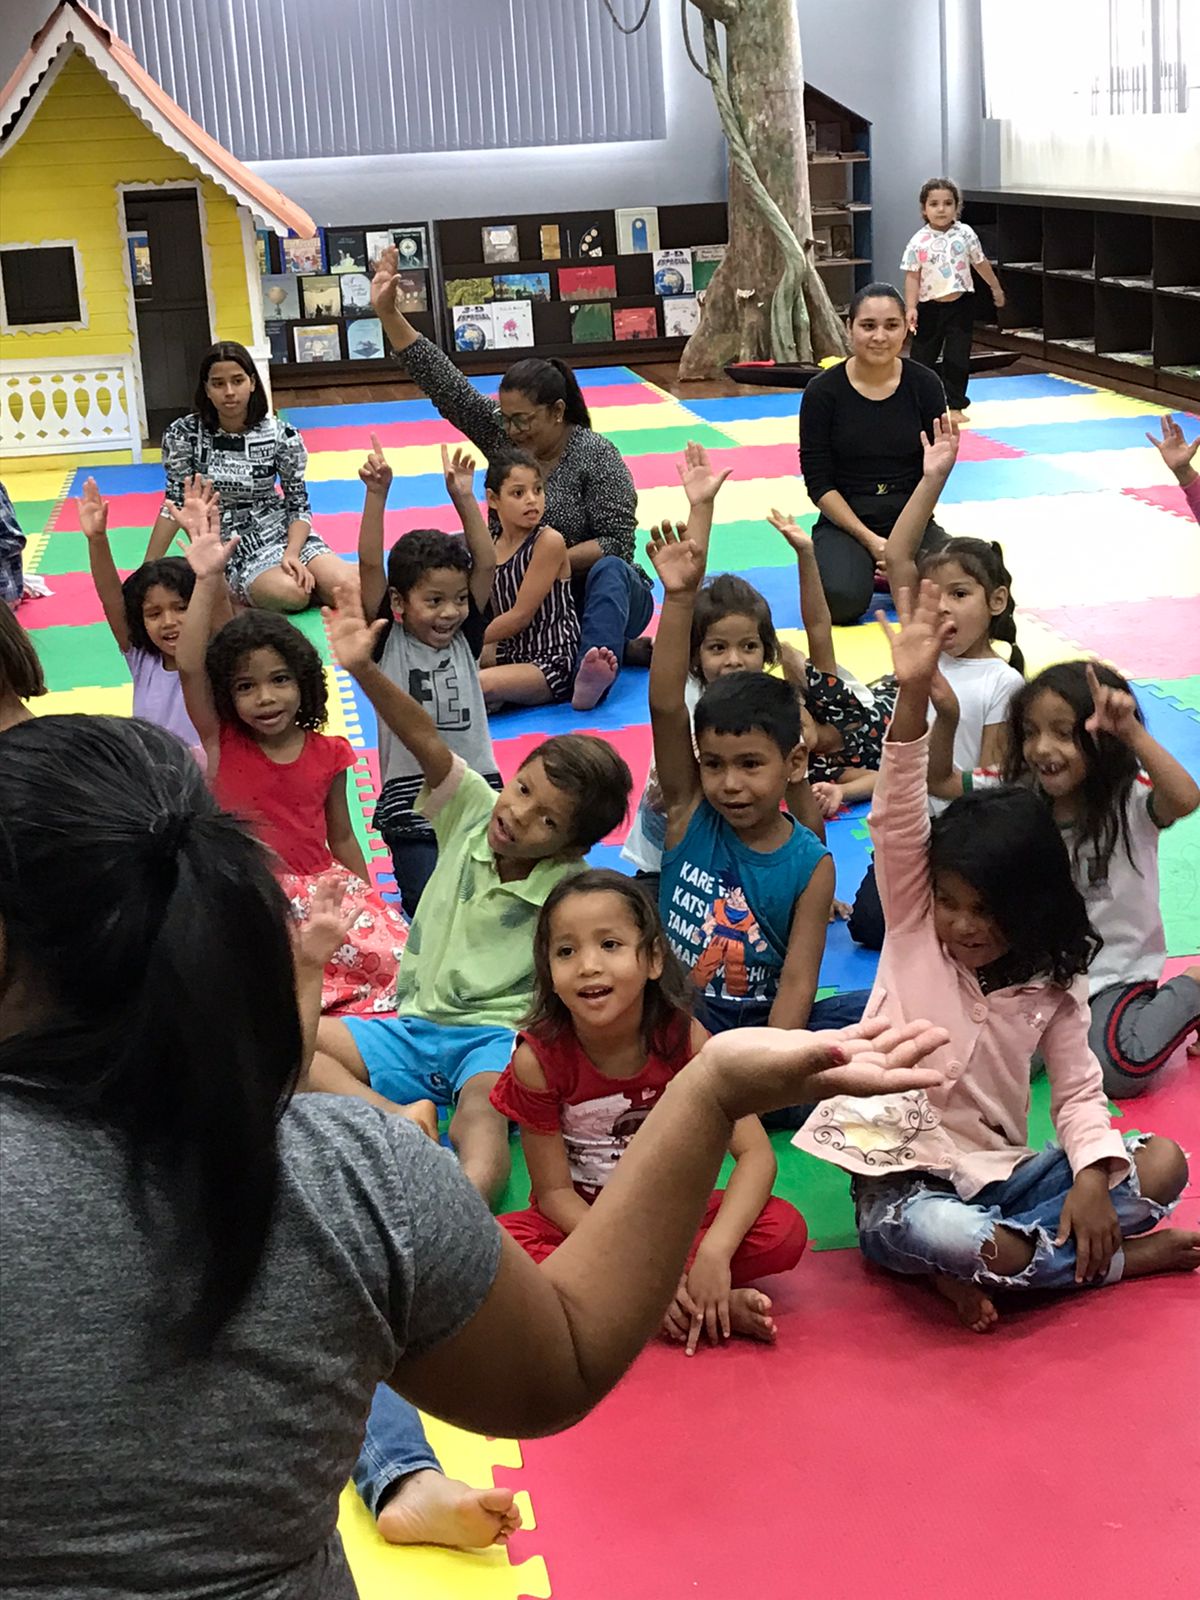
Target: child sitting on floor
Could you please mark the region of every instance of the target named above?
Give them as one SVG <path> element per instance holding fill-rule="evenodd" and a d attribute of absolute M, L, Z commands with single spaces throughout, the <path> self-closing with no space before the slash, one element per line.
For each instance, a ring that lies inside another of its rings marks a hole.
<path fill-rule="evenodd" d="M 114 562 L 107 534 L 108 504 L 100 495 L 95 479 L 88 477 L 78 507 L 81 527 L 87 541 L 89 568 L 108 626 L 133 678 L 133 715 L 168 729 L 193 750 L 203 745 L 185 706 L 176 653 L 196 577 L 184 558 L 168 556 L 146 561 L 122 582 Z M 193 540 L 212 523 L 219 529 L 219 502 L 207 480 L 197 476 L 185 480 L 182 504 L 169 507 L 177 523 Z M 232 614 L 227 590 L 224 586 L 213 604 L 213 632 Z"/>
<path fill-rule="evenodd" d="M 489 710 L 508 704 L 535 705 L 564 700 L 570 696 L 580 637 L 579 618 L 572 601 L 570 564 L 564 539 L 557 530 L 544 525 L 545 489 L 540 469 L 531 455 L 512 450 L 491 457 L 485 478 L 488 505 L 499 520 L 500 532 L 495 541 L 496 562 L 493 583 L 493 616 L 484 634 L 486 652 L 480 678 Z M 461 516 L 481 518 L 473 497 L 455 502 Z"/>
<path fill-rule="evenodd" d="M 667 816 L 659 904 L 670 945 L 692 974 L 697 1016 L 713 1031 L 768 1022 L 775 1027 L 837 1027 L 858 1019 L 866 993 L 814 1001 L 834 888 L 834 862 L 814 834 L 781 809 L 788 786 L 804 776 L 805 757 L 797 699 L 788 684 L 764 673 L 739 671 L 720 676 L 705 689 L 691 717 L 685 699 L 693 609 L 704 571 L 703 551 L 712 514 L 712 499 L 693 501 L 685 540 L 664 529 L 649 551 L 665 592 L 650 677 L 649 696 L 655 758 Z"/>
<path fill-rule="evenodd" d="M 689 1014 L 689 983 L 666 941 L 657 913 L 641 889 L 621 873 L 593 870 L 563 881 L 551 892 L 539 917 L 534 945 L 535 994 L 510 1064 L 492 1091 L 492 1105 L 519 1124 L 532 1187 L 530 1208 L 498 1219 L 536 1262 L 545 1260 L 573 1230 L 605 1185 L 633 1136 L 673 1077 L 702 1045 L 708 1034 Z M 772 1342 L 776 1331 L 769 1298 L 747 1284 L 795 1267 L 807 1242 L 804 1220 L 790 1204 L 771 1197 L 777 1159 L 757 1116 L 737 1122 L 729 1147 L 735 1163 L 727 1190 L 713 1192 L 662 1332 L 694 1354 L 702 1331 L 714 1345 L 734 1333 Z"/>
<path fill-rule="evenodd" d="M 41 665 L 31 638 L 8 605 L 0 600 L 0 733 L 32 717 L 25 701 L 46 694 L 47 690 Z"/>
<path fill-rule="evenodd" d="M 393 474 L 373 433 L 371 453 L 358 473 L 366 489 L 357 550 L 364 612 L 389 624 L 375 650 L 381 672 L 423 705 L 451 749 L 499 791 L 500 785 L 477 666 L 495 569 L 494 544 L 473 495 L 474 462 L 464 451 L 441 449 L 447 491 L 460 512 L 467 541 L 437 530 L 412 530 L 395 543 L 383 568 L 384 512 Z M 405 914 L 411 919 L 438 858 L 433 828 L 413 808 L 423 782 L 421 769 L 405 745 L 381 722 L 377 733 L 381 790 L 372 823 L 388 846 Z"/>
<path fill-rule="evenodd" d="M 933 677 L 951 625 L 934 584 L 925 582 L 913 606 L 905 592 L 896 597 L 902 627 L 890 640 L 899 690 L 870 820 L 888 930 L 867 1017 L 927 1017 L 951 1036 L 931 1062 L 945 1077 L 940 1087 L 872 1100 L 843 1097 L 823 1103 L 796 1137 L 796 1145 L 853 1173 L 860 1247 L 873 1262 L 898 1272 L 931 1277 L 970 1330 L 986 1332 L 998 1318 L 992 1295 L 996 1289 L 1061 1288 L 1200 1266 L 1200 1233 L 1154 1229 L 1185 1186 L 1188 1164 L 1177 1144 L 1144 1133 L 1122 1137 L 1110 1124 L 1098 1061 L 1089 1048 L 1085 972 L 1098 944 L 1072 877 L 1067 852 L 1050 812 L 1028 789 L 1007 787 L 962 797 L 931 822 L 926 784 L 927 712 Z M 1045 1060 L 1058 1143 L 1036 1154 L 1027 1144 L 1030 1061 L 1036 1052 Z"/>
<path fill-rule="evenodd" d="M 306 1088 L 358 1095 L 388 1110 L 425 1097 L 456 1105 L 449 1133 L 465 1172 L 484 1196 L 493 1201 L 507 1180 L 510 1162 L 507 1124 L 490 1106 L 489 1093 L 511 1055 L 515 1028 L 528 1008 L 533 982 L 532 933 L 539 909 L 558 880 L 582 870 L 584 852 L 618 825 L 625 815 L 632 781 L 626 764 L 604 740 L 577 734 L 548 739 L 529 754 L 499 796 L 449 748 L 424 708 L 383 674 L 372 657 L 382 622 L 367 626 L 357 591 L 344 586 L 328 622 L 335 655 L 419 764 L 426 780 L 416 809 L 432 823 L 440 850 L 396 980 L 396 1019 L 322 1023 Z"/>
<path fill-rule="evenodd" d="M 1091 1013 L 1090 1045 L 1103 1067 L 1105 1092 L 1120 1099 L 1140 1094 L 1200 1022 L 1200 964 L 1160 985 L 1167 950 L 1159 897 L 1158 847 L 1162 831 L 1200 808 L 1200 785 L 1148 732 L 1127 680 L 1099 663 L 1076 661 L 1051 666 L 1029 682 L 1011 704 L 1012 734 L 1004 781 L 1029 785 L 1048 806 L 1069 847 L 1074 878 L 1102 944 L 1087 971 Z M 993 773 L 947 774 L 956 706 L 948 690 L 939 699 L 939 722 L 950 724 L 931 742 L 929 791 L 947 798 L 998 781 Z"/>
<path fill-rule="evenodd" d="M 284 616 L 261 610 L 244 611 L 209 639 L 213 612 L 225 590 L 225 569 L 239 536 L 223 543 L 216 527 L 199 532 L 188 547 L 187 562 L 197 581 L 179 635 L 177 655 L 187 710 L 204 746 L 210 787 L 223 808 L 242 817 L 278 857 L 280 882 L 299 918 L 307 914 L 316 882 L 340 863 L 339 880 L 353 916 L 351 933 L 327 966 L 322 1001 L 325 1012 L 390 1010 L 392 981 L 407 932 L 402 916 L 372 889 L 363 853 L 350 821 L 345 775 L 356 759 L 348 740 L 321 735 L 326 713 L 326 680 L 316 649 Z"/>

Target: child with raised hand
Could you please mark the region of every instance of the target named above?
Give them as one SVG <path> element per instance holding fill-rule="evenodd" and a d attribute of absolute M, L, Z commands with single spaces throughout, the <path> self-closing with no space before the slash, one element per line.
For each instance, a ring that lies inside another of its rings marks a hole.
<path fill-rule="evenodd" d="M 1181 425 L 1169 415 L 1161 417 L 1161 436 L 1157 438 L 1148 432 L 1145 437 L 1157 449 L 1165 464 L 1171 471 L 1184 494 L 1193 516 L 1200 522 L 1200 474 L 1194 466 L 1194 461 L 1200 448 L 1200 433 L 1188 444 Z"/>
<path fill-rule="evenodd" d="M 306 1088 L 356 1095 L 384 1108 L 426 1097 L 455 1106 L 449 1134 L 468 1178 L 492 1201 L 506 1182 L 510 1164 L 507 1123 L 490 1105 L 489 1093 L 512 1053 L 515 1028 L 528 1008 L 533 982 L 532 934 L 541 905 L 559 880 L 583 869 L 583 854 L 620 823 L 626 812 L 631 781 L 627 765 L 605 741 L 582 734 L 550 738 L 530 753 L 499 795 L 450 748 L 423 707 L 382 673 L 373 656 L 384 621 L 367 625 L 357 591 L 347 586 L 338 593 L 338 610 L 327 618 L 335 656 L 418 763 L 426 781 L 415 808 L 432 823 L 439 849 L 396 981 L 395 1019 L 323 1021 Z"/>
<path fill-rule="evenodd" d="M 107 531 L 109 505 L 101 496 L 94 478 L 88 478 L 77 504 L 81 528 L 87 541 L 89 568 L 108 626 L 133 678 L 133 715 L 167 728 L 193 749 L 202 743 L 185 706 L 176 652 L 195 581 L 193 570 L 181 556 L 166 556 L 146 561 L 122 581 L 114 563 Z M 182 503 L 169 506 L 172 517 L 193 540 L 214 521 L 219 528 L 219 502 L 209 481 L 197 475 L 184 480 Z M 226 588 L 213 608 L 213 630 L 227 620 L 231 612 Z"/>
<path fill-rule="evenodd" d="M 789 786 L 803 778 L 805 766 L 799 707 L 790 685 L 763 672 L 740 670 L 719 675 L 704 690 L 692 716 L 686 702 L 693 614 L 704 571 L 704 553 L 712 515 L 712 497 L 694 501 L 684 540 L 665 529 L 648 550 L 665 592 L 651 671 L 649 696 L 655 760 L 667 816 L 659 904 L 670 946 L 691 973 L 697 1016 L 714 1031 L 768 1021 L 773 1027 L 839 1026 L 858 1017 L 865 994 L 843 995 L 813 1003 L 835 885 L 833 861 L 813 833 L 781 809 Z"/>
<path fill-rule="evenodd" d="M 1200 808 L 1200 785 L 1147 730 L 1128 681 L 1099 662 L 1075 661 L 1052 665 L 1025 686 L 1011 705 L 1012 738 L 1003 781 L 1031 787 L 1048 807 L 1069 849 L 1074 879 L 1102 943 L 1087 972 L 1091 1015 L 1090 1044 L 1102 1066 L 1106 1093 L 1119 1099 L 1141 1094 L 1200 1022 L 1200 963 L 1162 984 L 1166 947 L 1159 892 L 1158 848 L 1162 831 Z M 951 732 L 945 731 L 931 742 L 929 788 L 946 799 L 998 781 L 993 773 L 951 771 Z M 939 722 L 952 724 L 956 709 L 951 695 L 939 706 Z"/>
<path fill-rule="evenodd" d="M 388 623 L 376 645 L 376 659 L 384 675 L 420 700 L 451 749 L 495 788 L 500 788 L 478 668 L 495 564 L 494 544 L 473 497 L 474 461 L 463 450 L 442 448 L 443 469 L 449 498 L 459 511 L 466 539 L 432 529 L 413 530 L 396 541 L 384 563 L 384 514 L 393 472 L 374 433 L 371 451 L 358 473 L 366 489 L 357 550 L 364 612 Z M 411 920 L 437 859 L 437 843 L 431 826 L 413 809 L 423 782 L 421 768 L 402 741 L 382 722 L 378 729 L 381 790 L 372 823 L 388 845 L 404 911 Z"/>
<path fill-rule="evenodd" d="M 25 701 L 46 694 L 47 690 L 41 665 L 31 638 L 6 603 L 0 602 L 0 733 L 32 717 Z"/>
<path fill-rule="evenodd" d="M 480 679 L 489 710 L 509 704 L 532 705 L 563 701 L 571 694 L 580 635 L 579 619 L 571 600 L 571 566 L 562 534 L 544 524 L 545 488 L 541 471 L 531 454 L 509 449 L 491 456 L 485 477 L 487 503 L 498 519 L 492 599 L 494 614 L 484 633 L 485 653 Z M 483 521 L 472 495 L 455 503 L 466 528 L 468 519 Z M 617 664 L 614 656 L 610 661 L 615 678 Z"/>
<path fill-rule="evenodd" d="M 245 610 L 210 638 L 213 615 L 225 592 L 225 570 L 239 536 L 223 543 L 217 527 L 195 534 L 185 557 L 196 582 L 178 639 L 177 660 L 187 709 L 205 750 L 209 784 L 222 808 L 239 816 L 276 855 L 279 880 L 298 917 L 306 915 L 316 882 L 340 865 L 339 879 L 353 918 L 349 936 L 326 966 L 322 1003 L 327 1013 L 389 1010 L 391 985 L 406 935 L 404 919 L 369 886 L 368 868 L 351 823 L 345 774 L 356 762 L 349 741 L 319 733 L 326 716 L 326 680 L 317 650 L 284 616 L 263 610 Z"/>
<path fill-rule="evenodd" d="M 794 1142 L 853 1173 L 860 1247 L 875 1263 L 901 1273 L 930 1276 L 970 1329 L 983 1333 L 996 1322 L 995 1290 L 1063 1289 L 1154 1272 L 1191 1270 L 1200 1265 L 1200 1233 L 1154 1229 L 1184 1188 L 1188 1163 L 1172 1140 L 1138 1133 L 1123 1138 L 1110 1124 L 1099 1063 L 1089 1047 L 1085 973 L 1098 945 L 1053 816 L 1027 788 L 1007 786 L 961 797 L 931 821 L 926 781 L 928 701 L 950 627 L 936 585 L 926 581 L 911 604 L 907 592 L 897 596 L 901 627 L 889 635 L 899 689 L 870 818 L 888 930 L 867 1015 L 895 1023 L 919 1014 L 948 1030 L 949 1042 L 933 1060 L 945 1078 L 941 1087 L 881 1100 L 837 1099 L 819 1107 Z M 1046 1062 L 1057 1143 L 1036 1154 L 1027 1143 L 1029 1061 L 1037 1052 Z"/>
<path fill-rule="evenodd" d="M 957 185 L 950 178 L 936 177 L 923 184 L 918 197 L 924 224 L 906 245 L 900 265 L 905 273 L 906 320 L 913 339 L 911 358 L 935 371 L 941 377 L 954 421 L 961 421 L 968 404 L 967 389 L 974 319 L 975 297 L 972 269 L 989 285 L 997 311 L 1006 305 L 1005 293 L 973 229 L 959 220 L 962 198 Z"/>
<path fill-rule="evenodd" d="M 889 707 L 836 662 L 831 616 L 811 538 L 793 519 L 772 508 L 767 518 L 796 553 L 802 626 L 806 632 L 807 655 L 791 647 L 784 652 L 784 673 L 800 696 L 803 735 L 808 757 L 808 781 L 823 819 L 835 818 L 842 805 L 868 799 L 873 792 Z"/>
<path fill-rule="evenodd" d="M 642 888 L 620 873 L 595 869 L 564 881 L 553 890 L 539 916 L 534 946 L 535 991 L 511 1061 L 492 1092 L 492 1105 L 519 1125 L 532 1185 L 531 1208 L 499 1219 L 535 1261 L 544 1261 L 569 1236 L 611 1177 L 630 1142 L 667 1085 L 703 1044 L 708 1034 L 690 1015 L 690 985 Z M 804 1220 L 792 1206 L 770 1195 L 777 1169 L 774 1152 L 757 1116 L 737 1122 L 729 1147 L 735 1164 L 726 1189 L 712 1194 L 677 1292 L 663 1322 L 663 1332 L 693 1355 L 703 1332 L 713 1345 L 736 1333 L 772 1343 L 776 1332 L 769 1298 L 748 1284 L 795 1267 L 807 1242 Z"/>

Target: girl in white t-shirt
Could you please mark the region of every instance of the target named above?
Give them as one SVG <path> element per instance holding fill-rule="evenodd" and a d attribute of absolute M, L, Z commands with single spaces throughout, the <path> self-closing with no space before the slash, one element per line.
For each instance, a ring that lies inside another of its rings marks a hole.
<path fill-rule="evenodd" d="M 1003 772 L 1004 781 L 1030 783 L 1048 802 L 1070 848 L 1076 882 L 1103 945 L 1089 966 L 1090 1044 L 1102 1064 L 1106 1091 L 1116 1097 L 1138 1096 L 1181 1044 L 1200 1027 L 1200 963 L 1160 985 L 1167 948 L 1159 900 L 1158 845 L 1161 831 L 1200 808 L 1200 787 L 1181 764 L 1148 733 L 1127 680 L 1105 665 L 1081 660 L 1051 666 L 1026 685 L 1012 703 L 1012 747 Z M 997 777 L 993 774 L 947 771 L 948 732 L 931 743 L 929 788 L 948 798 Z M 949 700 L 939 707 L 939 723 L 954 718 Z"/>

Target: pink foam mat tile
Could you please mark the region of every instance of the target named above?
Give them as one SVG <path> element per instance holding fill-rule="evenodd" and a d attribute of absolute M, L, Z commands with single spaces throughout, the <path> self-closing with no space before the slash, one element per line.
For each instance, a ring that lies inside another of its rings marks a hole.
<path fill-rule="evenodd" d="M 145 527 L 148 531 L 153 524 L 163 504 L 163 492 L 139 492 L 113 495 L 109 499 L 108 525 L 113 528 L 128 528 Z M 75 497 L 68 497 L 61 506 L 50 531 L 82 531 Z"/>
<path fill-rule="evenodd" d="M 799 459 L 796 447 L 791 444 L 773 445 L 742 445 L 724 449 L 718 447 L 708 450 L 709 459 L 715 470 L 729 469 L 741 481 L 787 477 L 795 480 L 799 475 Z M 628 457 L 626 463 L 632 474 L 635 487 L 640 490 L 673 486 L 678 487 L 677 465 L 682 461 L 681 452 L 674 452 Z"/>
<path fill-rule="evenodd" d="M 400 508 L 385 511 L 385 547 L 406 533 L 419 528 L 432 528 L 459 534 L 462 528 L 453 509 L 448 503 L 443 506 L 432 507 Z M 314 519 L 314 530 L 329 546 L 331 550 L 340 555 L 352 555 L 356 553 L 360 523 L 360 512 L 319 513 Z"/>
<path fill-rule="evenodd" d="M 1200 673 L 1200 598 L 1189 596 L 1113 602 L 1104 606 L 1031 607 L 1034 615 L 1080 649 L 1112 661 L 1127 676 L 1139 679 L 1184 677 Z"/>
<path fill-rule="evenodd" d="M 958 461 L 963 462 L 1014 459 L 1024 456 L 1027 452 L 1009 444 L 991 438 L 985 433 L 978 432 L 972 428 L 964 428 L 959 435 Z"/>
<path fill-rule="evenodd" d="M 653 1343 L 610 1397 L 566 1435 L 524 1443 L 520 1480 L 537 1508 L 538 1530 L 513 1536 L 510 1556 L 543 1555 L 556 1597 L 615 1600 L 727 1600 L 731 1597 L 926 1600 L 969 1593 L 973 1600 L 1164 1597 L 1195 1592 L 1200 1383 L 1194 1336 L 1200 1291 L 1194 1276 L 1143 1279 L 1100 1290 L 1005 1302 L 998 1327 L 986 1337 L 968 1333 L 927 1285 L 877 1273 L 852 1250 L 807 1256 L 789 1280 L 771 1280 L 780 1338 L 773 1350 L 742 1341 L 686 1359 L 678 1349 Z M 985 1526 L 1017 1530 L 1012 1537 L 986 1539 Z M 1133 1349 L 1153 1350 L 1152 1360 L 1121 1359 Z"/>
<path fill-rule="evenodd" d="M 577 727 L 571 728 L 572 732 L 593 734 L 611 744 L 626 761 L 632 774 L 633 784 L 630 810 L 631 814 L 641 794 L 652 757 L 652 738 L 650 726 L 644 725 L 613 730 L 588 726 L 586 714 L 580 714 Z M 507 738 L 503 737 L 503 721 L 492 721 L 494 751 L 502 778 L 507 781 L 536 748 L 545 741 L 545 733 L 529 733 Z M 628 833 L 629 823 L 628 819 L 601 842 L 610 845 L 622 845 Z"/>
<path fill-rule="evenodd" d="M 46 580 L 53 594 L 31 600 L 20 609 L 21 623 L 30 631 L 51 627 L 70 626 L 103 622 L 105 615 L 89 573 L 70 572 L 51 575 Z"/>
<path fill-rule="evenodd" d="M 385 449 L 446 444 L 452 445 L 464 443 L 464 436 L 448 422 L 438 418 L 433 420 L 408 422 L 386 422 L 374 427 L 369 425 L 305 427 L 302 431 L 305 444 L 310 455 L 326 451 L 334 452 L 361 449 L 365 456 L 370 448 L 370 435 L 374 432 Z"/>
<path fill-rule="evenodd" d="M 1182 489 L 1175 484 L 1146 487 L 1127 487 L 1120 490 L 1123 494 L 1147 504 L 1194 521 L 1193 514 Z"/>

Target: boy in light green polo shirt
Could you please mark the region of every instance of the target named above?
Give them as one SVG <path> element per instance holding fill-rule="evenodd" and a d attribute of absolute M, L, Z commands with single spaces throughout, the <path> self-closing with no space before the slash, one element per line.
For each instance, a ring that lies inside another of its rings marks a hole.
<path fill-rule="evenodd" d="M 358 591 L 347 585 L 337 591 L 338 612 L 325 614 L 338 663 L 356 678 L 380 717 L 418 760 L 426 782 L 415 808 L 431 823 L 438 842 L 438 860 L 414 918 L 396 982 L 396 1018 L 323 1019 L 318 1030 L 317 1052 L 303 1087 L 356 1095 L 392 1111 L 421 1097 L 455 1105 L 449 1134 L 465 1172 L 490 1202 L 503 1190 L 510 1164 L 507 1123 L 490 1105 L 490 1091 L 511 1057 L 515 1028 L 529 1007 L 533 983 L 533 936 L 540 908 L 556 882 L 582 869 L 584 852 L 619 825 L 627 810 L 632 778 L 625 762 L 605 740 L 582 734 L 549 738 L 529 755 L 499 795 L 448 748 L 425 709 L 383 674 L 371 658 L 376 635 L 387 623 L 366 624 Z"/>

